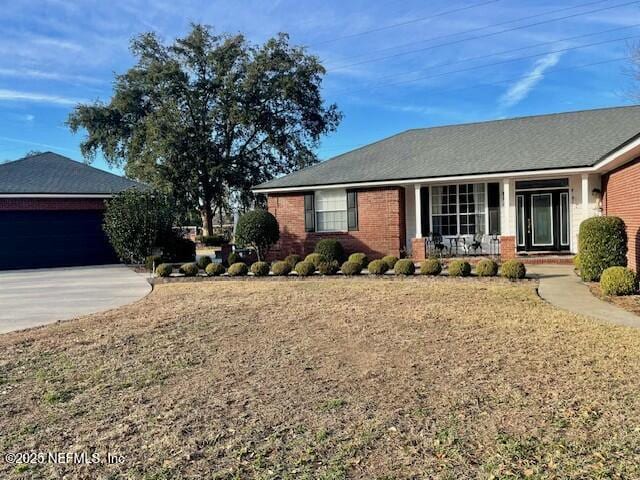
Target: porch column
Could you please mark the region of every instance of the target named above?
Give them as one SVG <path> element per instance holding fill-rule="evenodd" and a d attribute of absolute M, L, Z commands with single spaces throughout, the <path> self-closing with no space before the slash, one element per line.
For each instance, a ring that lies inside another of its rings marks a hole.
<path fill-rule="evenodd" d="M 584 218 L 588 218 L 590 216 L 589 207 L 589 174 L 582 174 L 581 179 L 582 208 L 583 212 Z"/>
<path fill-rule="evenodd" d="M 516 240 L 515 236 L 516 216 L 515 206 L 511 202 L 511 181 L 508 179 L 503 179 L 502 183 L 503 205 L 503 210 L 500 243 L 500 256 L 502 260 L 514 259 L 516 255 Z"/>
<path fill-rule="evenodd" d="M 414 200 L 415 202 L 415 224 L 416 238 L 422 238 L 423 235 L 422 230 L 422 216 L 421 207 L 422 203 L 421 198 L 421 189 L 422 185 L 418 184 L 414 186 L 415 190 Z"/>
<path fill-rule="evenodd" d="M 502 235 L 513 235 L 514 233 L 511 228 L 512 216 L 510 200 L 511 200 L 510 185 L 509 179 L 503 179 L 503 190 L 504 212 L 503 218 Z"/>

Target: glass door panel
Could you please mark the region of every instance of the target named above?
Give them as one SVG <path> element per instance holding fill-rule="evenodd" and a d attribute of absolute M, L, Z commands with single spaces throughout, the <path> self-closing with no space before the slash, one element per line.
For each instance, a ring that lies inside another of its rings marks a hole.
<path fill-rule="evenodd" d="M 531 214 L 532 244 L 535 246 L 548 246 L 554 244 L 553 231 L 553 221 L 552 194 L 531 194 Z"/>

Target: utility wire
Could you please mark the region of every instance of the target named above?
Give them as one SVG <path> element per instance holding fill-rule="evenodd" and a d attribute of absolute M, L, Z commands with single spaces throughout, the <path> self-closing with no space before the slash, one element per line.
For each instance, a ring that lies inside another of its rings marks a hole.
<path fill-rule="evenodd" d="M 542 53 L 525 56 L 482 65 L 435 74 L 402 81 L 377 84 L 376 85 L 355 90 L 345 90 L 337 93 L 354 93 L 389 86 L 402 85 L 444 76 L 457 73 L 461 73 L 514 62 L 543 56 L 556 53 L 562 53 L 570 51 L 617 42 L 625 40 L 636 39 L 640 37 L 637 35 L 602 41 L 577 46 L 554 50 Z"/>
<path fill-rule="evenodd" d="M 390 55 L 378 57 L 349 64 L 340 65 L 332 68 L 327 68 L 328 72 L 340 70 L 351 67 L 404 56 L 431 50 L 442 47 L 495 36 L 510 32 L 567 19 L 600 12 L 634 4 L 639 4 L 640 2 L 636 0 L 602 8 L 587 11 L 547 20 L 528 24 L 501 30 L 480 35 L 457 40 L 449 42 L 445 42 L 418 49 L 411 50 Z M 534 17 L 524 17 L 514 21 L 517 21 L 533 18 Z M 497 25 L 493 25 L 481 28 L 484 29 L 492 27 Z"/>
<path fill-rule="evenodd" d="M 422 17 L 376 28 L 351 34 L 344 35 L 307 45 L 307 47 L 314 47 L 331 43 L 341 40 L 361 36 L 407 25 L 421 22 L 458 12 L 475 8 L 497 2 L 502 0 L 489 0 L 483 2 L 445 11 L 429 16 Z"/>
<path fill-rule="evenodd" d="M 519 48 L 501 51 L 485 55 L 472 57 L 468 57 L 450 62 L 437 64 L 425 69 L 411 71 L 399 74 L 390 75 L 378 78 L 378 80 L 383 80 L 392 78 L 396 79 L 401 76 L 404 77 L 418 73 L 422 73 L 444 67 L 493 57 L 517 52 L 540 47 L 579 39 L 613 32 L 633 28 L 639 27 L 640 23 L 632 25 L 599 31 L 570 37 L 562 38 L 547 42 L 543 42 Z M 387 85 L 383 81 L 362 88 L 374 88 L 379 85 Z M 518 56 L 518 59 L 523 58 Z"/>

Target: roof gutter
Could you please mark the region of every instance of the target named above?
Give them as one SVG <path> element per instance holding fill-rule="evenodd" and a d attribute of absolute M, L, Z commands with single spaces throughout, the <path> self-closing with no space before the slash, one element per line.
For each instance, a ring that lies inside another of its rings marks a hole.
<path fill-rule="evenodd" d="M 548 177 L 561 175 L 574 174 L 605 173 L 631 160 L 640 156 L 640 135 L 632 140 L 605 156 L 593 166 L 539 170 L 461 175 L 455 175 L 443 177 L 431 177 L 363 182 L 355 182 L 320 185 L 262 188 L 256 188 L 251 191 L 255 193 L 261 193 L 265 194 L 343 188 L 358 188 L 390 186 L 443 183 L 454 181 L 467 180 L 496 179 L 530 177 Z"/>

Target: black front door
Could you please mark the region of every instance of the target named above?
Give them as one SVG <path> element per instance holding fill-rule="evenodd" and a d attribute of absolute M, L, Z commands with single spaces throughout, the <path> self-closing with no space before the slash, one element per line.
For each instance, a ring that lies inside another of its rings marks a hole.
<path fill-rule="evenodd" d="M 557 189 L 553 190 L 516 191 L 517 247 L 518 251 L 558 251 L 569 250 L 570 246 L 569 229 L 569 191 L 564 189 Z"/>

